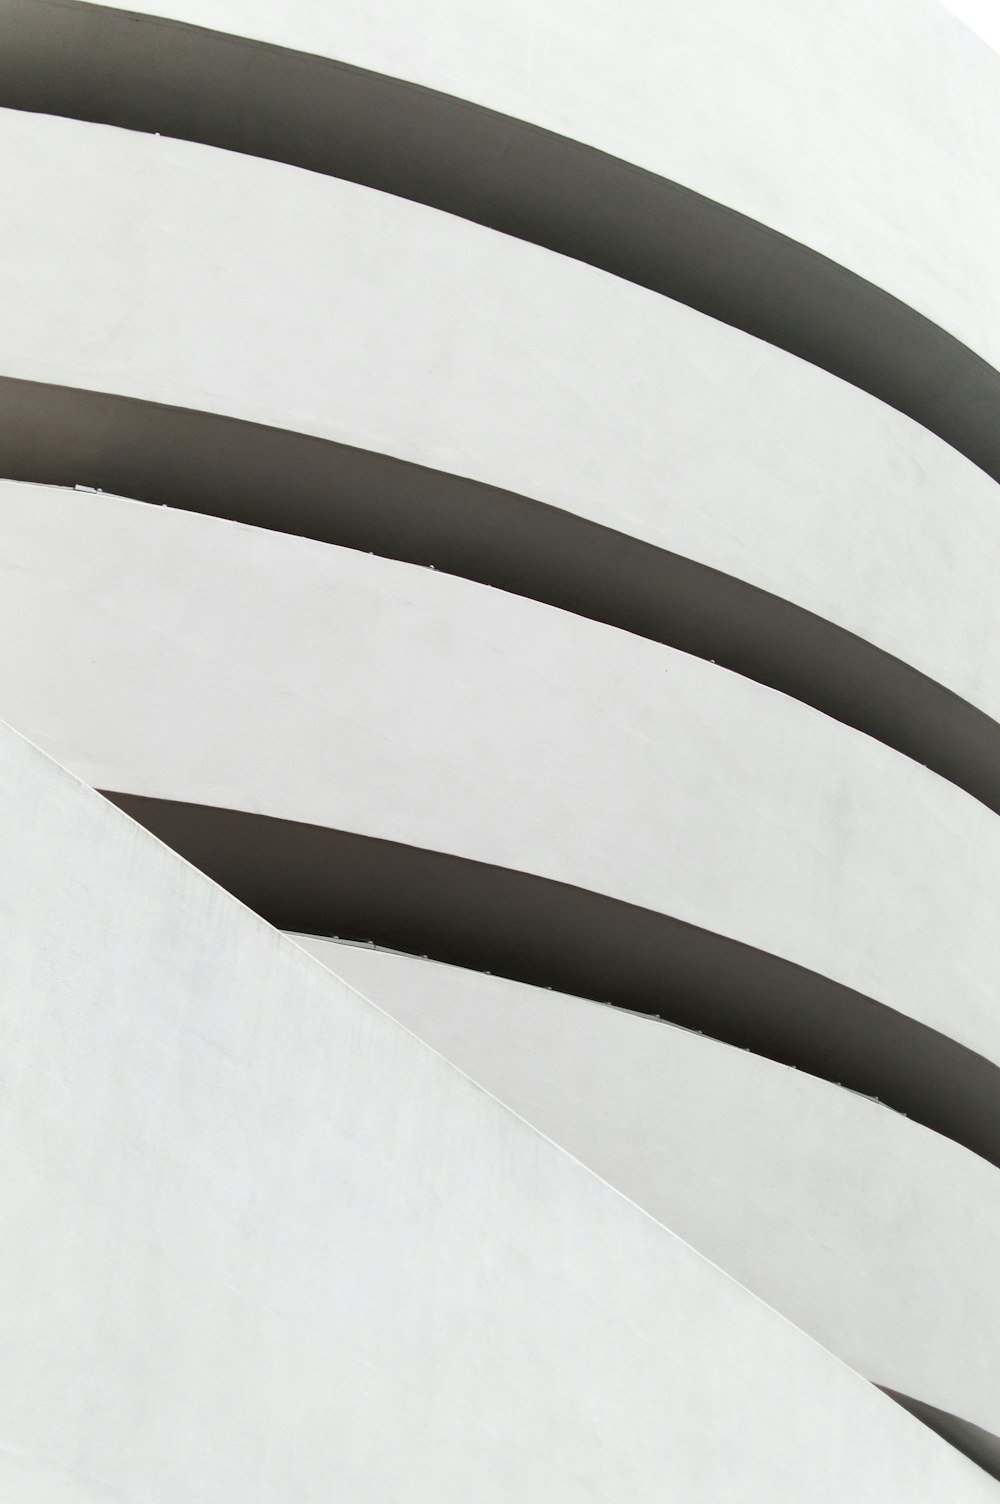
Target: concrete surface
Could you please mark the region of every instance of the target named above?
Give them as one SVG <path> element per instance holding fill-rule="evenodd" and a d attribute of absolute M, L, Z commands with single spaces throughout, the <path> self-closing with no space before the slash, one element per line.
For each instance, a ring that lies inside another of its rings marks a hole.
<path fill-rule="evenodd" d="M 235 865 L 254 915 L 16 735 L 0 727 L 0 1491 L 29 1504 L 368 1501 L 986 1501 L 998 1486 L 933 1433 L 997 1471 L 1000 962 L 993 903 L 999 868 L 1000 768 L 996 477 L 1000 477 L 1000 63 L 928 0 L 667 4 L 520 0 L 488 15 L 466 1 L 164 0 L 171 13 L 66 0 L 0 2 L 0 581 L 0 712 L 211 870 Z M 403 957 L 308 942 L 400 1015 L 395 1020 L 257 917 L 340 913 L 361 935 L 442 937 L 441 955 L 486 969 L 512 956 L 591 997 L 634 985 L 633 1005 L 713 1028 L 754 1054 L 573 998 Z M 107 483 L 134 479 L 136 500 L 23 482 Z M 911 1121 L 844 1089 L 881 1087 Z"/>
<path fill-rule="evenodd" d="M 623 12 L 604 0 L 569 5 L 565 0 L 526 0 L 486 13 L 472 0 L 399 1 L 375 10 L 361 0 L 331 9 L 320 0 L 110 0 L 113 8 L 178 19 L 327 56 L 441 90 L 559 132 L 697 190 L 823 253 L 933 317 L 994 364 L 1000 363 L 1000 205 L 993 154 L 1000 135 L 1000 59 L 933 0 L 883 0 L 876 11 L 863 0 L 766 0 L 750 9 L 736 0 L 708 0 L 697 7 L 641 0 Z"/>
<path fill-rule="evenodd" d="M 874 1382 L 1000 1433 L 1000 1309 L 995 1272 L 1000 1262 L 1000 1171 L 918 1124 L 849 1091 L 696 1034 L 588 1001 L 413 957 L 295 935 L 299 944 L 606 1180 Z"/>
<path fill-rule="evenodd" d="M 564 1501 L 605 1498 L 781 1501 L 996 1500 L 997 1484 L 930 1431 L 457 1072 L 442 1059 L 18 738 L 0 734 L 0 797 L 5 834 L 0 869 L 5 943 L 3 1205 L 0 1477 L 23 1504 L 85 1504 L 106 1496 L 168 1504 L 197 1497 L 406 1500 Z"/>
<path fill-rule="evenodd" d="M 893 0 L 874 15 L 862 0 L 839 6 L 778 0 L 752 9 L 716 0 L 692 14 L 687 6 L 519 5 L 487 19 L 466 0 L 440 5 L 325 10 L 314 3 L 166 7 L 198 25 L 68 0 L 5 0 L 0 103 L 190 139 L 363 182 L 533 241 L 683 301 L 821 365 L 913 416 L 999 478 L 996 245 L 1000 205 L 992 163 L 1000 128 L 996 58 L 934 4 Z"/>
<path fill-rule="evenodd" d="M 0 652 L 0 696 L 13 722 L 93 785 L 126 793 L 256 813 L 440 853 L 604 895 L 783 959 L 868 998 L 1000 1065 L 1000 962 L 992 896 L 1000 879 L 1000 824 L 969 796 L 867 737 L 716 666 L 618 631 L 429 569 L 118 498 L 25 487 L 4 490 Z"/>
<path fill-rule="evenodd" d="M 219 151 L 8 111 L 0 117 L 2 186 L 15 211 L 3 243 L 2 370 L 8 376 L 120 394 L 280 426 L 515 492 L 705 565 L 808 610 L 918 670 L 995 720 L 1000 716 L 1000 676 L 992 646 L 1000 615 L 989 559 L 1000 543 L 996 484 L 940 441 L 867 396 L 761 343 L 647 292 L 529 246 L 382 194 Z M 34 456 L 34 479 L 51 479 L 44 436 Z M 787 631 L 774 629 L 769 651 L 780 660 Z M 924 721 L 940 728 L 945 707 Z M 99 443 L 114 448 L 113 428 Z"/>

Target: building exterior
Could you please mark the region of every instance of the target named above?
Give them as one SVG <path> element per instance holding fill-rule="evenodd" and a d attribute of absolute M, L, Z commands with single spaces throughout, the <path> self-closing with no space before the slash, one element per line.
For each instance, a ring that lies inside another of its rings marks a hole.
<path fill-rule="evenodd" d="M 1000 1501 L 1000 592 L 1000 60 L 934 0 L 532 1 L 488 9 L 467 0 L 0 0 L 0 715 L 3 1261 L 0 1265 L 0 1484 L 17 1504 L 372 1501 L 775 1501 Z"/>

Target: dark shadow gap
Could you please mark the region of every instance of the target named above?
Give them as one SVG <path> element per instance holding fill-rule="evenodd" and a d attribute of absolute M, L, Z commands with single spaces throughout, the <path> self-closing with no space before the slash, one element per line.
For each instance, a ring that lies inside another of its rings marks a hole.
<path fill-rule="evenodd" d="M 883 1386 L 878 1386 L 891 1398 L 993 1477 L 1000 1480 L 1000 1437 L 958 1416 Z"/>
<path fill-rule="evenodd" d="M 84 484 L 155 504 L 164 504 L 435 568 L 668 644 L 787 694 L 907 755 L 1000 812 L 1000 725 L 971 704 L 898 659 L 811 612 L 711 568 L 527 497 L 378 454 L 264 425 L 122 397 L 0 378 L 0 474 L 14 479 L 67 486 Z"/>
<path fill-rule="evenodd" d="M 929 1027 L 802 967 L 664 915 L 585 890 L 521 872 L 375 838 L 240 811 L 104 791 L 106 797 L 279 930 L 376 942 L 382 946 L 651 1014 L 871 1096 L 1000 1165 L 1000 1070 L 987 1060 Z"/>
<path fill-rule="evenodd" d="M 168 135 L 286 163 L 393 193 L 540 245 L 669 296 L 818 365 L 902 411 L 960 451 L 995 478 L 1000 478 L 1000 373 L 953 336 L 886 292 L 815 251 L 689 189 L 573 140 L 427 88 L 319 57 L 176 22 L 69 0 L 0 0 L 0 105 Z"/>

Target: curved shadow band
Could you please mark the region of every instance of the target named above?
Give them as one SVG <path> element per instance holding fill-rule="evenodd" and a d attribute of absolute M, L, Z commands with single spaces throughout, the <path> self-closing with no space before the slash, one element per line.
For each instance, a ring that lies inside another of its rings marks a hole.
<path fill-rule="evenodd" d="M 328 59 L 176 22 L 69 0 L 2 0 L 3 46 L 0 50 L 0 105 L 169 135 L 344 178 L 429 205 L 564 254 L 673 298 L 818 365 L 904 412 L 1000 480 L 1000 373 L 964 344 L 896 298 L 820 254 L 696 192 L 571 139 L 433 90 Z"/>
<path fill-rule="evenodd" d="M 882 1391 L 992 1476 L 1000 1481 L 1000 1437 L 954 1414 L 881 1385 Z"/>
<path fill-rule="evenodd" d="M 103 791 L 112 802 L 280 930 L 374 941 L 391 948 L 652 1014 L 869 1095 L 1000 1165 L 1000 1069 L 966 1047 L 884 1005 L 790 962 L 661 914 L 553 880 L 389 841 L 230 809 Z"/>
<path fill-rule="evenodd" d="M 155 504 L 168 505 L 436 568 L 676 647 L 789 695 L 909 756 L 1000 813 L 1000 724 L 951 691 L 893 656 L 823 618 L 722 572 L 527 497 L 391 457 L 264 425 L 112 395 L 0 378 L 0 474 L 13 479 L 70 486 L 80 483 Z"/>

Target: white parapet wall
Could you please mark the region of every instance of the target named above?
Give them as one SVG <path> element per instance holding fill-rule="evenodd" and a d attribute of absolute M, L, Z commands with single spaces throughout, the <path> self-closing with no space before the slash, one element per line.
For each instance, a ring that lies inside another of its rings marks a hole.
<path fill-rule="evenodd" d="M 998 485 L 940 440 L 864 393 L 784 353 L 669 300 L 535 247 L 382 193 L 197 145 L 10 111 L 0 112 L 0 186 L 8 201 L 26 206 L 6 231 L 0 270 L 0 375 L 219 414 L 321 438 L 510 492 L 704 565 L 804 609 L 910 666 L 994 719 L 1000 718 L 1000 673 L 990 646 L 1000 626 L 991 560 L 1000 546 Z M 58 441 L 43 436 L 30 459 L 40 480 Z M 114 424 L 95 441 L 96 455 L 116 448 Z M 779 661 L 792 650 L 778 630 L 769 655 Z M 336 474 L 325 487 L 335 512 Z M 614 539 L 601 543 L 612 570 Z M 537 546 L 528 523 L 523 548 Z"/>
<path fill-rule="evenodd" d="M 18 1504 L 87 1504 L 105 1495 L 179 1504 L 199 1495 L 265 1504 L 280 1499 L 574 1501 L 606 1496 L 819 1504 L 996 1500 L 999 1486 L 888 1399 L 75 780 L 6 729 L 0 737 L 0 905 L 5 933 L 3 1243 L 0 1283 L 0 1479 Z"/>
<path fill-rule="evenodd" d="M 1000 60 L 933 0 L 509 0 L 0 0 L 0 981 L 0 1496 L 17 1504 L 845 1504 L 1000 1504 L 1000 937 L 1000 591 Z"/>
<path fill-rule="evenodd" d="M 863 734 L 712 664 L 591 621 L 428 569 L 165 508 L 50 488 L 4 490 L 0 692 L 10 720 L 93 785 L 125 793 L 228 808 L 394 842 L 542 878 L 660 913 L 783 959 L 858 992 L 1000 1064 L 1000 959 L 993 896 L 1000 881 L 1000 825 L 993 814 L 960 790 Z"/>
<path fill-rule="evenodd" d="M 523 0 L 490 10 L 472 0 L 392 0 L 376 7 L 363 0 L 333 6 L 314 0 L 112 0 L 109 8 L 176 20 L 337 60 L 441 92 L 547 129 L 683 185 L 819 252 L 920 311 L 992 362 L 1000 366 L 1000 200 L 996 192 L 995 144 L 1000 135 L 1000 60 L 934 0 L 794 0 L 768 0 L 749 6 L 738 0 L 705 0 L 697 6 L 634 0 L 625 11 L 610 0 Z"/>
<path fill-rule="evenodd" d="M 995 1273 L 1000 1261 L 1000 1172 L 975 1155 L 897 1113 L 850 1091 L 686 1030 L 610 1007 L 419 958 L 297 935 L 297 942 L 646 1210 L 873 1381 L 996 1434 L 1000 1429 L 1000 1310 Z"/>

